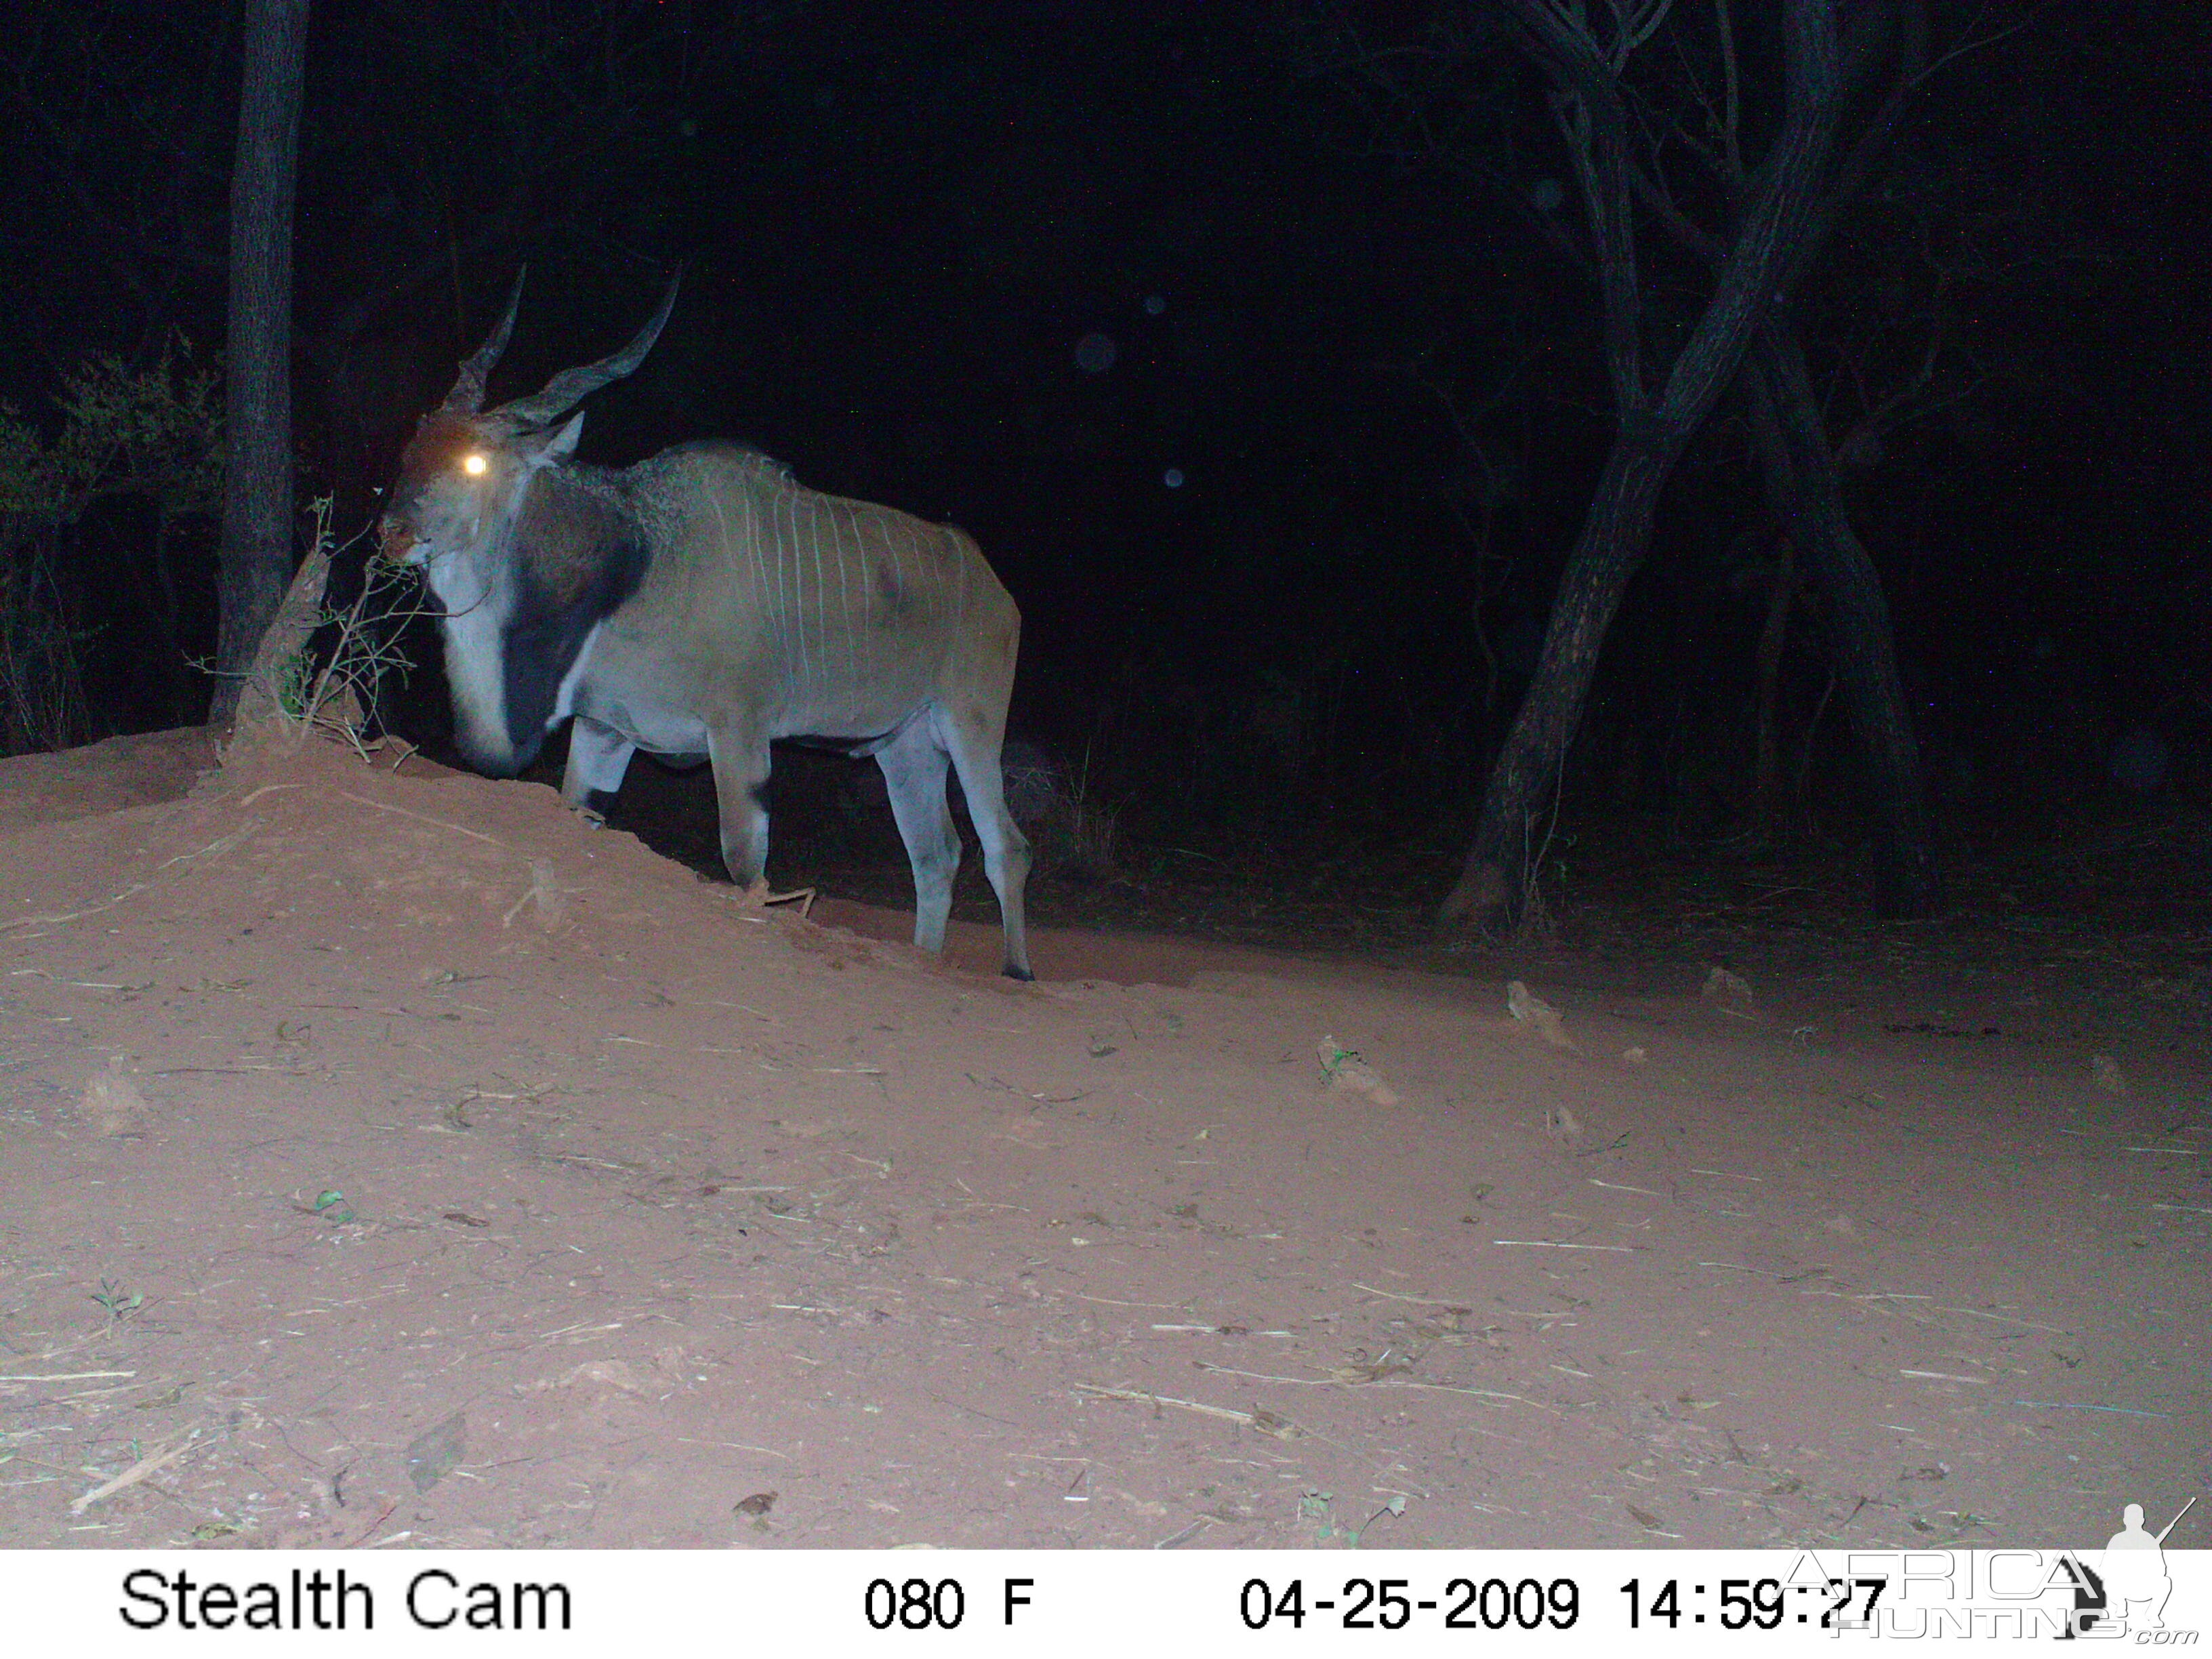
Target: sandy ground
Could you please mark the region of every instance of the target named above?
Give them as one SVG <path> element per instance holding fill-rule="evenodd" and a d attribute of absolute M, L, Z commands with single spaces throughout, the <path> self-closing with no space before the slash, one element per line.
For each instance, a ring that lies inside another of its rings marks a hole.
<path fill-rule="evenodd" d="M 2005 969 L 1916 981 L 1831 969 L 1705 997 L 1703 963 L 1623 969 L 1556 952 L 1492 962 L 1488 977 L 1434 975 L 1042 928 L 1033 988 L 994 978 L 995 931 L 961 927 L 947 966 L 901 945 L 909 918 L 851 905 L 763 913 L 521 785 L 316 751 L 275 769 L 212 774 L 198 733 L 0 763 L 0 1547 L 232 1545 L 1287 1547 L 2097 1544 L 2137 1500 L 2158 1526 L 2212 1480 L 2208 1070 L 2200 1029 L 2075 1002 Z M 1559 1012 L 1554 1032 L 1507 1014 L 1509 975 Z M 2212 1538 L 2202 1504 L 2169 1547 Z"/>

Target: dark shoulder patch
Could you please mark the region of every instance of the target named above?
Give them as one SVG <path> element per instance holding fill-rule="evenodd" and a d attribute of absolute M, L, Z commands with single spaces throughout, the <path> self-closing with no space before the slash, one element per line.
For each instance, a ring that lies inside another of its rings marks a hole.
<path fill-rule="evenodd" d="M 649 551 L 635 518 L 613 501 L 549 470 L 534 480 L 514 527 L 515 558 L 512 606 L 503 632 L 502 661 L 508 727 L 518 750 L 538 740 L 553 713 L 559 688 L 592 629 L 636 593 L 648 567 Z"/>
<path fill-rule="evenodd" d="M 560 469 L 546 469 L 532 480 L 513 528 L 519 574 L 556 608 L 588 607 L 594 620 L 603 617 L 635 592 L 644 568 L 644 545 L 635 518 L 619 502 L 562 476 Z"/>

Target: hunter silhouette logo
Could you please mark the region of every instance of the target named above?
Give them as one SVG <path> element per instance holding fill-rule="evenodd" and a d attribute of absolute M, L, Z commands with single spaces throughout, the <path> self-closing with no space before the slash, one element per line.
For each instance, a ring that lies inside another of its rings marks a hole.
<path fill-rule="evenodd" d="M 2130 1503 L 2123 1510 L 2123 1528 L 2108 1539 L 2097 1569 L 2092 1569 L 2076 1554 L 2063 1564 L 2075 1580 L 2075 1612 L 2066 1639 L 2086 1633 L 2102 1623 L 2107 1634 L 2164 1631 L 2162 1613 L 2172 1589 L 2163 1552 L 2164 1541 L 2195 1505 L 2195 1497 L 2154 1536 L 2145 1528 L 2142 1506 Z"/>

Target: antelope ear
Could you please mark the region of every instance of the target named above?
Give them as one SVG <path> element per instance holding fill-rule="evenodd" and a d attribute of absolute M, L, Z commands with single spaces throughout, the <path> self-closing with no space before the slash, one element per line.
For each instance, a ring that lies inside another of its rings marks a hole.
<path fill-rule="evenodd" d="M 573 454 L 578 445 L 584 421 L 584 413 L 579 410 L 569 421 L 534 448 L 527 464 L 533 469 L 551 465 L 567 459 Z"/>

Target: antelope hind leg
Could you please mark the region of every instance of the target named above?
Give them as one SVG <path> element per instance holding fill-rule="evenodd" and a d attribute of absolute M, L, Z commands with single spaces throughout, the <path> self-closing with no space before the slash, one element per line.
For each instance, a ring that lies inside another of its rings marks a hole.
<path fill-rule="evenodd" d="M 962 844 L 951 820 L 945 787 L 948 758 L 927 717 L 910 721 L 876 757 L 886 780 L 894 814 L 909 856 L 916 891 L 915 945 L 934 954 L 943 950 L 954 879 L 962 855 Z"/>
<path fill-rule="evenodd" d="M 1000 755 L 1001 722 L 989 726 L 979 719 L 964 723 L 941 709 L 935 725 L 961 780 L 971 818 L 983 845 L 986 872 L 998 897 L 1001 915 L 1004 951 L 1002 972 L 1021 981 L 1033 979 L 1026 944 L 1024 890 L 1031 860 L 1030 845 L 1005 805 Z"/>

